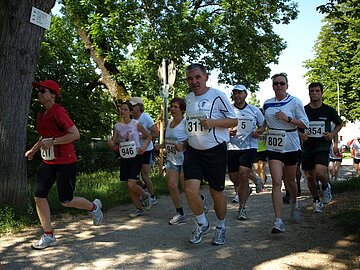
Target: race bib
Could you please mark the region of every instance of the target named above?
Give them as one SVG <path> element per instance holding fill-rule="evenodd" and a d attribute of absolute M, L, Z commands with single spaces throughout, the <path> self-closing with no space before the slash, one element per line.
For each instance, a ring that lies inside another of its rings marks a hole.
<path fill-rule="evenodd" d="M 120 142 L 119 145 L 119 149 L 120 157 L 125 158 L 132 158 L 136 156 L 137 154 L 136 146 L 134 141 L 128 141 L 126 142 Z"/>
<path fill-rule="evenodd" d="M 204 115 L 197 116 L 195 115 L 193 116 L 187 116 L 186 119 L 186 126 L 187 130 L 186 130 L 189 136 L 202 136 L 207 134 L 208 133 L 208 129 L 205 129 L 201 124 L 200 119 L 204 119 L 208 118 Z"/>
<path fill-rule="evenodd" d="M 325 122 L 323 121 L 310 121 L 309 124 L 309 128 L 304 132 L 308 133 L 308 136 L 311 137 L 318 138 L 323 137 L 323 136 L 325 132 Z"/>
<path fill-rule="evenodd" d="M 171 140 L 167 139 L 166 142 L 166 147 L 165 145 L 166 151 L 166 155 L 167 153 L 168 158 L 175 158 L 178 152 L 176 149 L 175 144 L 176 146 L 176 142 L 175 140 Z"/>
<path fill-rule="evenodd" d="M 46 149 L 40 148 L 41 154 L 42 159 L 47 161 L 54 160 L 55 158 L 54 152 L 54 148 L 52 145 L 50 148 Z"/>
<path fill-rule="evenodd" d="M 266 142 L 266 134 L 263 134 L 258 137 L 258 142 Z"/>
<path fill-rule="evenodd" d="M 237 135 L 244 134 L 248 134 L 252 132 L 254 128 L 253 121 L 250 119 L 238 119 L 237 131 Z"/>
<path fill-rule="evenodd" d="M 280 130 L 270 130 L 267 135 L 266 146 L 267 150 L 273 150 L 282 151 L 285 149 L 286 141 L 287 136 L 286 131 Z"/>

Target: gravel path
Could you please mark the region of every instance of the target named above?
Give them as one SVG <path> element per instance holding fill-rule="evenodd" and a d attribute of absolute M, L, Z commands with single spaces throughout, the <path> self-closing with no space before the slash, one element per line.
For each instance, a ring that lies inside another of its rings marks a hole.
<path fill-rule="evenodd" d="M 303 195 L 300 199 L 302 208 L 302 223 L 293 225 L 289 220 L 290 206 L 283 205 L 283 215 L 286 228 L 286 233 L 275 235 L 270 234 L 274 217 L 271 200 L 271 185 L 266 186 L 266 192 L 252 195 L 247 204 L 248 221 L 240 221 L 236 219 L 238 205 L 230 202 L 233 196 L 233 187 L 228 181 L 225 192 L 228 203 L 226 244 L 222 246 L 211 246 L 213 231 L 205 236 L 200 244 L 194 245 L 187 242 L 194 223 L 185 202 L 188 217 L 186 223 L 174 226 L 168 225 L 168 221 L 174 213 L 170 197 L 164 195 L 158 199 L 158 204 L 143 216 L 135 219 L 129 219 L 128 215 L 133 209 L 132 205 L 122 205 L 105 212 L 105 219 L 102 225 L 95 227 L 88 216 L 66 217 L 54 222 L 55 231 L 59 242 L 58 246 L 40 251 L 31 250 L 30 244 L 39 238 L 40 228 L 33 228 L 16 235 L 2 235 L 0 243 L 0 270 L 21 269 L 158 269 L 267 269 L 281 270 L 286 269 L 324 269 L 349 270 L 360 269 L 360 245 L 344 235 L 325 215 L 312 213 L 312 201 L 303 181 Z M 215 213 L 211 209 L 208 216 L 213 228 L 215 223 Z M 342 176 L 351 171 L 351 166 L 342 166 Z M 204 192 L 208 194 L 208 189 L 204 186 Z M 336 203 L 335 195 L 332 203 Z"/>

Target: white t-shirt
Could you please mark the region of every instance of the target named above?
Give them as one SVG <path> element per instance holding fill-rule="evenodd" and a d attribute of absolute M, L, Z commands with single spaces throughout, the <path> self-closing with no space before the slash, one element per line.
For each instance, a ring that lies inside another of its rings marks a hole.
<path fill-rule="evenodd" d="M 175 165 L 183 165 L 184 156 L 182 151 L 180 152 L 175 149 L 175 144 L 178 144 L 184 142 L 188 137 L 188 135 L 186 131 L 186 122 L 184 117 L 182 120 L 176 127 L 172 128 L 170 126 L 171 121 L 172 123 L 172 118 L 169 122 L 165 133 L 165 144 L 166 154 L 167 160 L 174 164 Z"/>
<path fill-rule="evenodd" d="M 118 136 L 117 140 L 119 141 L 119 152 L 121 157 L 124 158 L 128 158 L 135 157 L 137 153 L 137 149 L 140 147 L 139 134 L 138 125 L 139 121 L 133 119 L 127 124 L 120 122 L 119 122 L 114 125 L 114 128 L 117 132 L 117 136 Z"/>
<path fill-rule="evenodd" d="M 354 149 L 354 157 L 352 158 L 360 159 L 360 143 L 356 138 L 352 143 L 350 147 Z"/>
<path fill-rule="evenodd" d="M 240 109 L 234 106 L 233 107 L 238 119 L 237 131 L 235 136 L 230 136 L 230 141 L 228 144 L 228 150 L 236 150 L 257 149 L 258 147 L 258 140 L 250 134 L 255 131 L 258 126 L 262 126 L 264 121 L 264 117 L 259 108 L 250 104 L 246 104 L 244 108 Z"/>
<path fill-rule="evenodd" d="M 152 118 L 147 114 L 143 112 L 137 120 L 138 120 L 141 125 L 145 128 L 148 133 L 150 133 L 150 128 L 155 125 L 155 124 Z M 148 151 L 153 150 L 153 144 L 152 139 L 145 150 Z M 140 139 L 140 143 L 142 147 L 147 139 Z"/>
<path fill-rule="evenodd" d="M 309 125 L 309 121 L 304 109 L 303 105 L 299 99 L 293 96 L 287 94 L 287 95 L 283 100 L 279 101 L 274 97 L 265 101 L 264 105 L 265 117 L 269 130 L 267 136 L 267 150 L 278 152 L 283 152 L 281 153 L 296 151 L 301 149 L 300 141 L 298 134 L 296 130 L 297 127 L 291 123 L 288 123 L 282 120 L 276 119 L 275 113 L 280 111 L 285 113 L 288 116 L 301 121 L 307 128 Z"/>
<path fill-rule="evenodd" d="M 190 146 L 196 149 L 201 150 L 209 149 L 229 140 L 229 133 L 228 128 L 214 127 L 216 128 L 206 129 L 201 126 L 199 119 L 221 119 L 228 118 L 237 119 L 236 115 L 228 98 L 224 93 L 216 89 L 210 88 L 204 95 L 197 96 L 193 93 L 188 94 L 186 98 L 186 126 L 189 137 L 188 142 Z"/>

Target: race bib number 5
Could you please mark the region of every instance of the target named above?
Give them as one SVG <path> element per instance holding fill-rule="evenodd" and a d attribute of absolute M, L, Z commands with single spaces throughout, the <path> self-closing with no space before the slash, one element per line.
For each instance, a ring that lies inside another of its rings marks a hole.
<path fill-rule="evenodd" d="M 238 119 L 237 134 L 238 136 L 241 132 L 242 133 L 248 134 L 253 131 L 254 127 L 253 123 L 251 119 Z"/>
<path fill-rule="evenodd" d="M 310 121 L 309 123 L 309 127 L 310 128 L 306 129 L 306 133 L 310 134 L 309 135 L 309 137 L 320 138 L 318 137 L 323 137 L 323 136 L 325 132 L 325 122 L 323 121 Z"/>
<path fill-rule="evenodd" d="M 267 135 L 266 146 L 268 150 L 274 150 L 281 151 L 285 149 L 286 141 L 286 131 L 278 130 L 271 130 Z"/>
<path fill-rule="evenodd" d="M 134 141 L 128 141 L 126 142 L 120 142 L 119 147 L 119 152 L 121 157 L 124 158 L 132 158 L 136 156 L 137 154 L 136 146 Z"/>

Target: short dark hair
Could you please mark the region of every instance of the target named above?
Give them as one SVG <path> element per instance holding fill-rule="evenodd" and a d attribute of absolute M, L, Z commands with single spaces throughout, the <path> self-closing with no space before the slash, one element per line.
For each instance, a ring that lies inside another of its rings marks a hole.
<path fill-rule="evenodd" d="M 119 111 L 121 109 L 119 108 L 123 105 L 127 105 L 131 113 L 133 111 L 133 107 L 135 107 L 128 101 L 124 101 L 120 103 L 118 107 Z"/>
<path fill-rule="evenodd" d="M 178 97 L 174 97 L 170 102 L 170 105 L 175 102 L 177 102 L 179 104 L 180 110 L 184 113 L 186 110 L 186 103 L 184 99 Z"/>
<path fill-rule="evenodd" d="M 186 69 L 186 73 L 187 72 L 197 69 L 200 69 L 203 73 L 207 74 L 207 70 L 205 66 L 199 63 L 194 63 L 190 64 Z"/>
<path fill-rule="evenodd" d="M 285 78 L 286 83 L 288 83 L 288 78 L 287 77 L 288 75 L 286 73 L 282 72 L 280 73 L 275 74 L 270 78 L 273 80 L 276 78 L 281 76 Z"/>
<path fill-rule="evenodd" d="M 310 89 L 315 87 L 319 87 L 322 93 L 323 93 L 323 87 L 322 83 L 318 82 L 312 82 L 314 83 L 310 83 L 309 87 L 308 85 L 308 89 L 310 92 Z"/>

